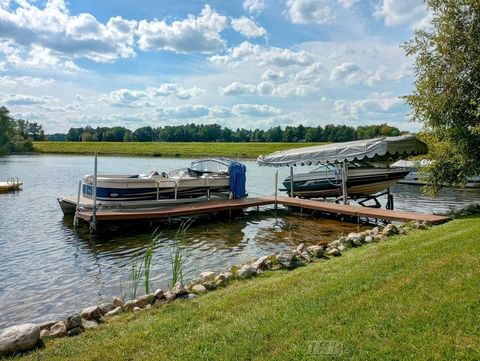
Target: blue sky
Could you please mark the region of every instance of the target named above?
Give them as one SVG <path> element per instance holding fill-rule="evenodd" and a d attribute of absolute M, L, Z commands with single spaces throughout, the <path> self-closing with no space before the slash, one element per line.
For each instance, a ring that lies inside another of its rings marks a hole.
<path fill-rule="evenodd" d="M 176 1 L 128 0 L 104 1 L 84 0 L 68 1 L 0 0 L 0 104 L 8 107 L 14 116 L 40 122 L 48 132 L 63 132 L 78 126 L 124 126 L 134 129 L 144 125 L 159 126 L 190 123 L 215 123 L 232 128 L 268 128 L 272 126 L 345 124 L 354 126 L 387 122 L 405 130 L 417 130 L 419 125 L 409 121 L 409 109 L 400 97 L 410 93 L 413 87 L 412 59 L 406 58 L 400 45 L 411 37 L 415 29 L 429 24 L 423 0 L 302 0 Z"/>

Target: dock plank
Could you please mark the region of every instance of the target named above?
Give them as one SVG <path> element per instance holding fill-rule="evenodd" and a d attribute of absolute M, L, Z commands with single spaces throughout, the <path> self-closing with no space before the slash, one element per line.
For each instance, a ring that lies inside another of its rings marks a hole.
<path fill-rule="evenodd" d="M 302 208 L 321 211 L 326 213 L 359 217 L 364 217 L 387 220 L 394 221 L 425 221 L 434 224 L 438 224 L 446 222 L 451 219 L 449 217 L 415 212 L 408 212 L 376 208 L 364 207 L 356 205 L 347 205 L 325 202 L 314 200 L 294 198 L 281 196 L 277 198 L 278 202 L 286 206 Z M 266 198 L 274 201 L 274 197 L 264 197 Z"/>
<path fill-rule="evenodd" d="M 219 200 L 209 201 L 171 207 L 152 209 L 118 210 L 98 210 L 96 215 L 97 221 L 110 221 L 152 219 L 156 219 L 214 213 L 275 204 L 275 198 L 272 196 L 263 196 L 265 197 L 254 198 Z M 450 217 L 412 212 L 407 212 L 350 205 L 345 205 L 313 200 L 294 198 L 279 196 L 276 203 L 286 206 L 316 210 L 324 213 L 357 217 L 363 217 L 393 221 L 425 221 L 434 224 L 440 224 L 448 221 Z M 78 210 L 76 214 L 78 218 L 90 222 L 92 219 L 92 211 L 88 210 Z"/>

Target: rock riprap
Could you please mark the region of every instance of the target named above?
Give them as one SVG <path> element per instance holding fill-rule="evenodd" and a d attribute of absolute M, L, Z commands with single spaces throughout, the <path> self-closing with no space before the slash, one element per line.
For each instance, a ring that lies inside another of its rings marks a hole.
<path fill-rule="evenodd" d="M 21 325 L 9 327 L 0 332 L 0 355 L 5 354 L 30 350 L 35 347 L 40 338 L 40 334 L 41 330 L 39 326 L 31 323 L 27 323 Z"/>

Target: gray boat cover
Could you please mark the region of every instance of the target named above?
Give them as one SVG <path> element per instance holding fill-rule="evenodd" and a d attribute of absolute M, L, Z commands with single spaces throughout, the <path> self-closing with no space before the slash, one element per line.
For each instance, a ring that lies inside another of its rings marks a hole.
<path fill-rule="evenodd" d="M 380 159 L 386 155 L 396 156 L 426 154 L 428 151 L 427 145 L 423 142 L 419 140 L 412 133 L 400 136 L 392 137 L 385 137 L 340 143 L 334 143 L 323 145 L 299 148 L 275 152 L 266 156 L 260 156 L 257 160 L 258 165 L 263 166 L 268 166 L 279 167 L 283 166 L 312 165 L 359 160 L 366 158 L 371 159 Z"/>

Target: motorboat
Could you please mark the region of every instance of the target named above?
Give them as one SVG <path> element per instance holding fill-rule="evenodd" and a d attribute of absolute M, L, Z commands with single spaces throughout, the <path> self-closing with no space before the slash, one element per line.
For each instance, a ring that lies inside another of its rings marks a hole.
<path fill-rule="evenodd" d="M 98 209 L 125 209 L 163 207 L 216 199 L 235 198 L 242 198 L 246 197 L 245 184 L 245 166 L 239 162 L 225 158 L 207 158 L 193 161 L 189 167 L 168 172 L 153 171 L 147 174 L 121 175 L 98 175 L 95 181 L 94 175 L 86 175 L 81 182 L 81 194 L 61 197 L 58 200 L 62 209 L 65 214 L 74 213 L 78 203 L 82 208 L 93 208 L 94 200 Z"/>
<path fill-rule="evenodd" d="M 409 170 L 404 168 L 386 168 L 374 167 L 370 163 L 363 161 L 356 161 L 347 163 L 347 179 L 346 184 L 348 195 L 353 198 L 369 196 L 391 187 L 409 173 Z M 304 198 L 333 197 L 337 197 L 341 196 L 343 191 L 342 184 L 342 170 L 339 165 L 331 164 L 326 164 L 314 169 L 310 172 L 295 174 L 293 178 L 293 195 Z M 291 195 L 291 179 L 289 175 L 283 182 L 286 191 Z"/>
<path fill-rule="evenodd" d="M 405 168 L 410 171 L 403 179 L 399 180 L 398 184 L 405 184 L 423 186 L 427 184 L 426 180 L 429 174 L 425 173 L 420 173 L 420 168 L 428 165 L 431 161 L 424 159 L 416 161 L 408 160 L 400 160 L 396 162 L 391 165 L 392 168 Z M 480 188 L 480 176 L 475 176 L 467 178 L 467 183 L 465 184 L 465 188 Z"/>
<path fill-rule="evenodd" d="M 374 194 L 390 187 L 408 174 L 408 169 L 377 168 L 370 165 L 366 161 L 385 162 L 394 159 L 399 159 L 414 155 L 427 154 L 428 148 L 426 144 L 420 140 L 413 134 L 405 134 L 400 136 L 390 137 L 385 137 L 347 142 L 326 144 L 278 151 L 265 156 L 259 156 L 256 163 L 260 166 L 279 167 L 290 167 L 290 176 L 282 182 L 290 196 L 298 196 L 307 198 L 324 197 L 336 197 L 336 201 L 342 199 L 344 204 L 348 204 L 348 197 L 357 198 L 363 196 L 367 196 L 361 203 L 369 199 L 375 199 L 378 195 Z M 293 168 L 297 166 L 321 166 L 307 173 L 294 174 Z M 387 207 L 394 206 L 389 194 Z"/>

